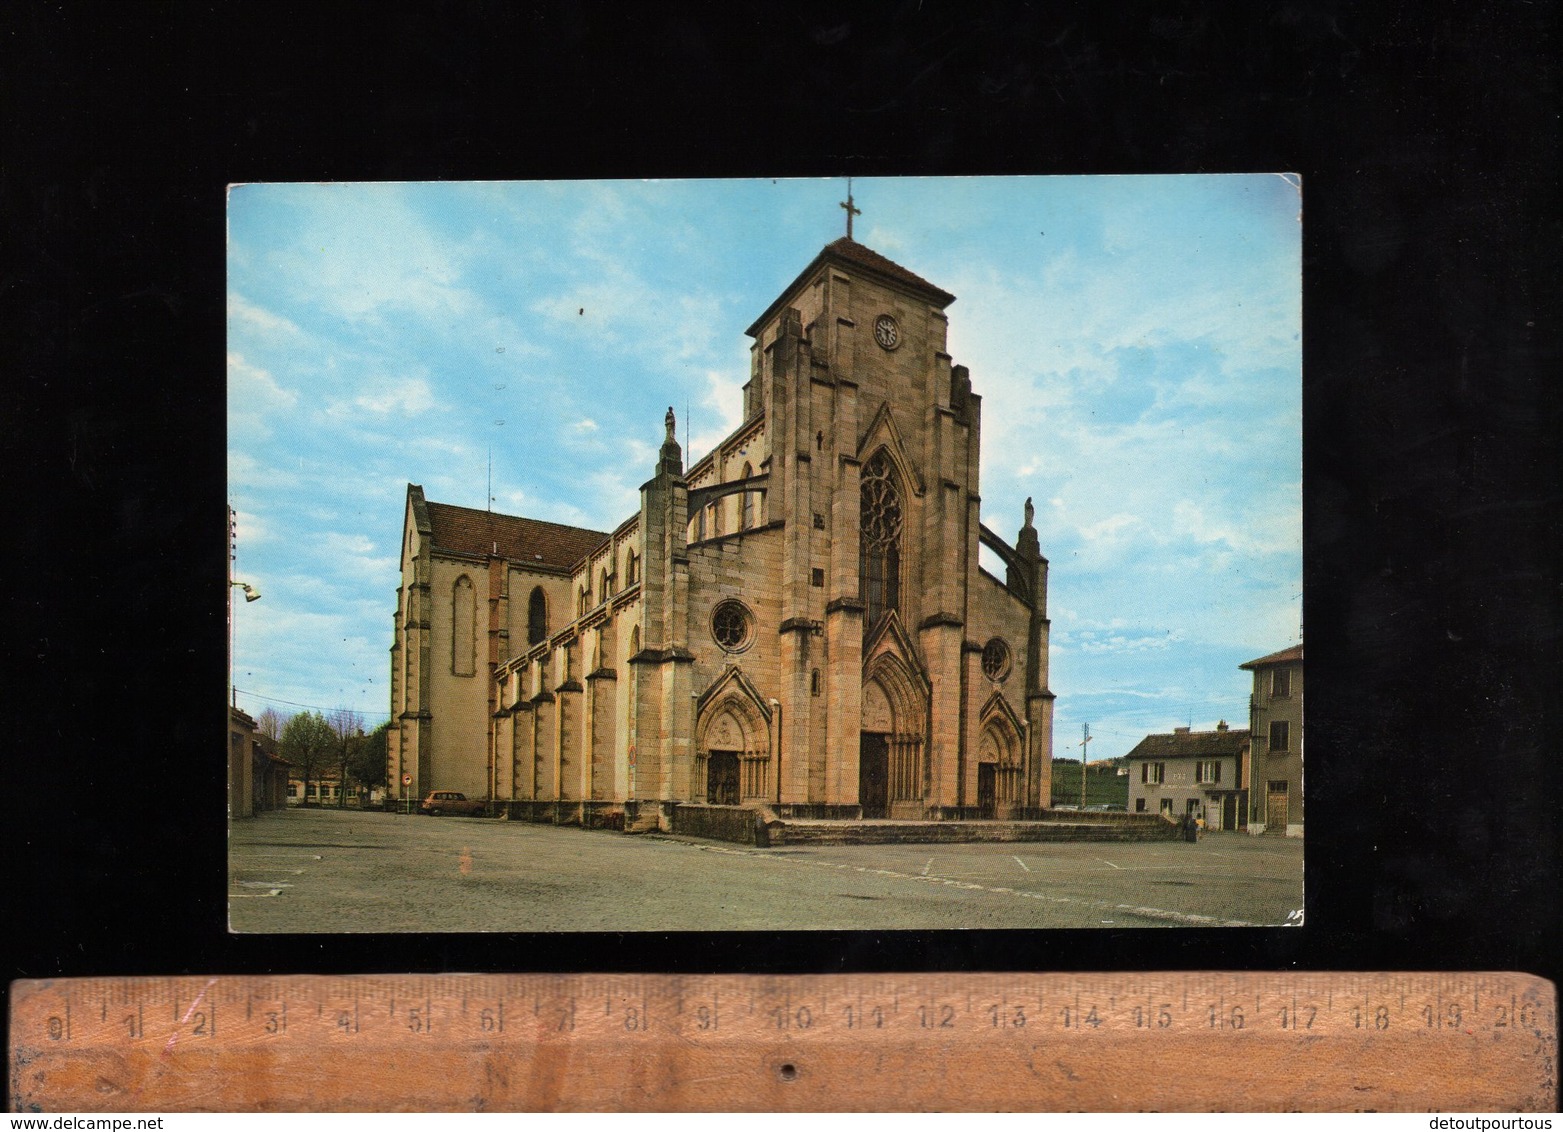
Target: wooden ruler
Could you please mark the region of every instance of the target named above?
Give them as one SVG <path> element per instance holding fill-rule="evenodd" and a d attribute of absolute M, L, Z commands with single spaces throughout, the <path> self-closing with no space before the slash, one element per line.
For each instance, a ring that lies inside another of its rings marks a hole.
<path fill-rule="evenodd" d="M 1210 1110 L 1551 1111 L 1558 1105 L 1556 995 L 1550 982 L 1520 974 L 1182 973 L 1125 974 L 941 974 L 809 976 L 469 975 L 116 978 L 17 982 L 11 989 L 9 1104 L 14 1111 L 352 1111 L 575 1110 L 652 1111 Z"/>

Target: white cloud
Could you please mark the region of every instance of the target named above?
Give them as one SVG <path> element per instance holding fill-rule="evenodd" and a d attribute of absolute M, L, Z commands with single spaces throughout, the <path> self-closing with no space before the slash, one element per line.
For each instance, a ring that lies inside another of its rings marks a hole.
<path fill-rule="evenodd" d="M 244 508 L 236 507 L 234 511 L 234 538 L 237 545 L 246 545 L 271 541 L 272 533 L 265 520 L 259 515 Z"/>
<path fill-rule="evenodd" d="M 1096 542 L 1100 541 L 1113 542 L 1120 541 L 1123 534 L 1141 525 L 1141 520 L 1136 516 L 1121 513 L 1115 514 L 1095 523 L 1080 527 L 1079 535 L 1088 542 Z"/>
<path fill-rule="evenodd" d="M 244 437 L 254 440 L 267 440 L 272 434 L 270 419 L 294 408 L 299 400 L 297 393 L 284 387 L 264 368 L 251 364 L 240 354 L 231 351 L 227 356 L 228 382 L 227 390 L 228 428 L 231 437 Z"/>
<path fill-rule="evenodd" d="M 247 362 L 243 356 L 231 351 L 227 356 L 229 385 L 228 386 L 230 407 L 257 413 L 290 409 L 298 403 L 297 393 L 280 385 L 269 371 Z"/>
<path fill-rule="evenodd" d="M 230 324 L 234 329 L 252 333 L 258 332 L 263 335 L 274 338 L 294 338 L 302 335 L 300 328 L 290 320 L 254 304 L 238 292 L 230 292 L 227 306 Z"/>
<path fill-rule="evenodd" d="M 272 275 L 289 283 L 297 300 L 344 319 L 360 323 L 412 318 L 443 327 L 460 326 L 465 332 L 492 315 L 465 279 L 464 266 L 472 251 L 458 241 L 436 235 L 408 200 L 408 187 L 397 185 L 294 186 L 300 204 L 296 244 L 274 253 Z M 395 329 L 405 332 L 405 322 Z"/>
<path fill-rule="evenodd" d="M 698 419 L 702 428 L 689 439 L 689 450 L 685 453 L 686 465 L 709 453 L 743 423 L 743 396 L 742 385 L 732 374 L 709 369 L 705 374 L 706 391 L 699 403 L 703 410 Z M 680 422 L 681 427 L 690 422 Z"/>
<path fill-rule="evenodd" d="M 358 409 L 382 416 L 394 413 L 403 416 L 415 416 L 435 408 L 436 401 L 428 381 L 417 377 L 409 377 L 398 380 L 385 380 L 367 383 L 370 390 L 353 399 L 352 405 Z"/>
<path fill-rule="evenodd" d="M 230 446 L 227 463 L 228 469 L 230 497 L 236 499 L 248 497 L 258 485 L 264 485 L 268 492 L 275 490 L 291 491 L 297 488 L 301 482 L 298 475 L 268 460 L 262 460 L 252 453 Z"/>

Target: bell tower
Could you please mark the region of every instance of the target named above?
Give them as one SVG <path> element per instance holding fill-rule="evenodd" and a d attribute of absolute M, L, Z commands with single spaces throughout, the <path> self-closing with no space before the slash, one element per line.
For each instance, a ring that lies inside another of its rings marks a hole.
<path fill-rule="evenodd" d="M 963 805 L 970 712 L 965 677 L 979 522 L 980 403 L 965 367 L 954 366 L 947 350 L 947 309 L 955 297 L 849 237 L 829 244 L 748 330 L 755 341 L 749 395 L 766 414 L 771 447 L 772 505 L 785 520 L 782 706 L 792 725 L 784 734 L 782 802 L 820 797 L 835 807 L 861 805 L 883 816 L 915 816 Z M 826 673 L 818 694 L 809 688 L 814 669 Z"/>

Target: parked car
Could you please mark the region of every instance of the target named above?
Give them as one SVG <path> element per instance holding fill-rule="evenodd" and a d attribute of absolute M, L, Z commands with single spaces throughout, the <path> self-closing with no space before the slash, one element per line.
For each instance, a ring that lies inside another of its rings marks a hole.
<path fill-rule="evenodd" d="M 480 800 L 469 800 L 463 793 L 454 791 L 433 791 L 420 803 L 419 811 L 430 816 L 439 816 L 443 814 L 462 814 L 472 816 L 482 816 L 486 811 L 486 803 Z"/>

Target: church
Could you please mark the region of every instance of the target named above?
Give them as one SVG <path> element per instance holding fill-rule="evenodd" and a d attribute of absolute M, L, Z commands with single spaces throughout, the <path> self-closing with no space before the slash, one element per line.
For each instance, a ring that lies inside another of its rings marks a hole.
<path fill-rule="evenodd" d="M 658 458 L 640 489 L 640 508 L 611 530 L 589 530 L 429 501 L 417 484 L 407 488 L 391 672 L 390 783 L 404 800 L 453 789 L 519 817 L 629 830 L 669 829 L 674 806 L 762 808 L 781 818 L 944 820 L 1033 816 L 1049 803 L 1054 698 L 1048 683 L 1047 575 L 1029 500 L 1012 544 L 980 522 L 981 397 L 945 348 L 951 294 L 852 239 L 850 235 L 827 245 L 750 326 L 751 356 L 740 427 L 688 468 L 668 409 Z M 982 546 L 1004 563 L 1003 579 L 978 565 Z"/>

